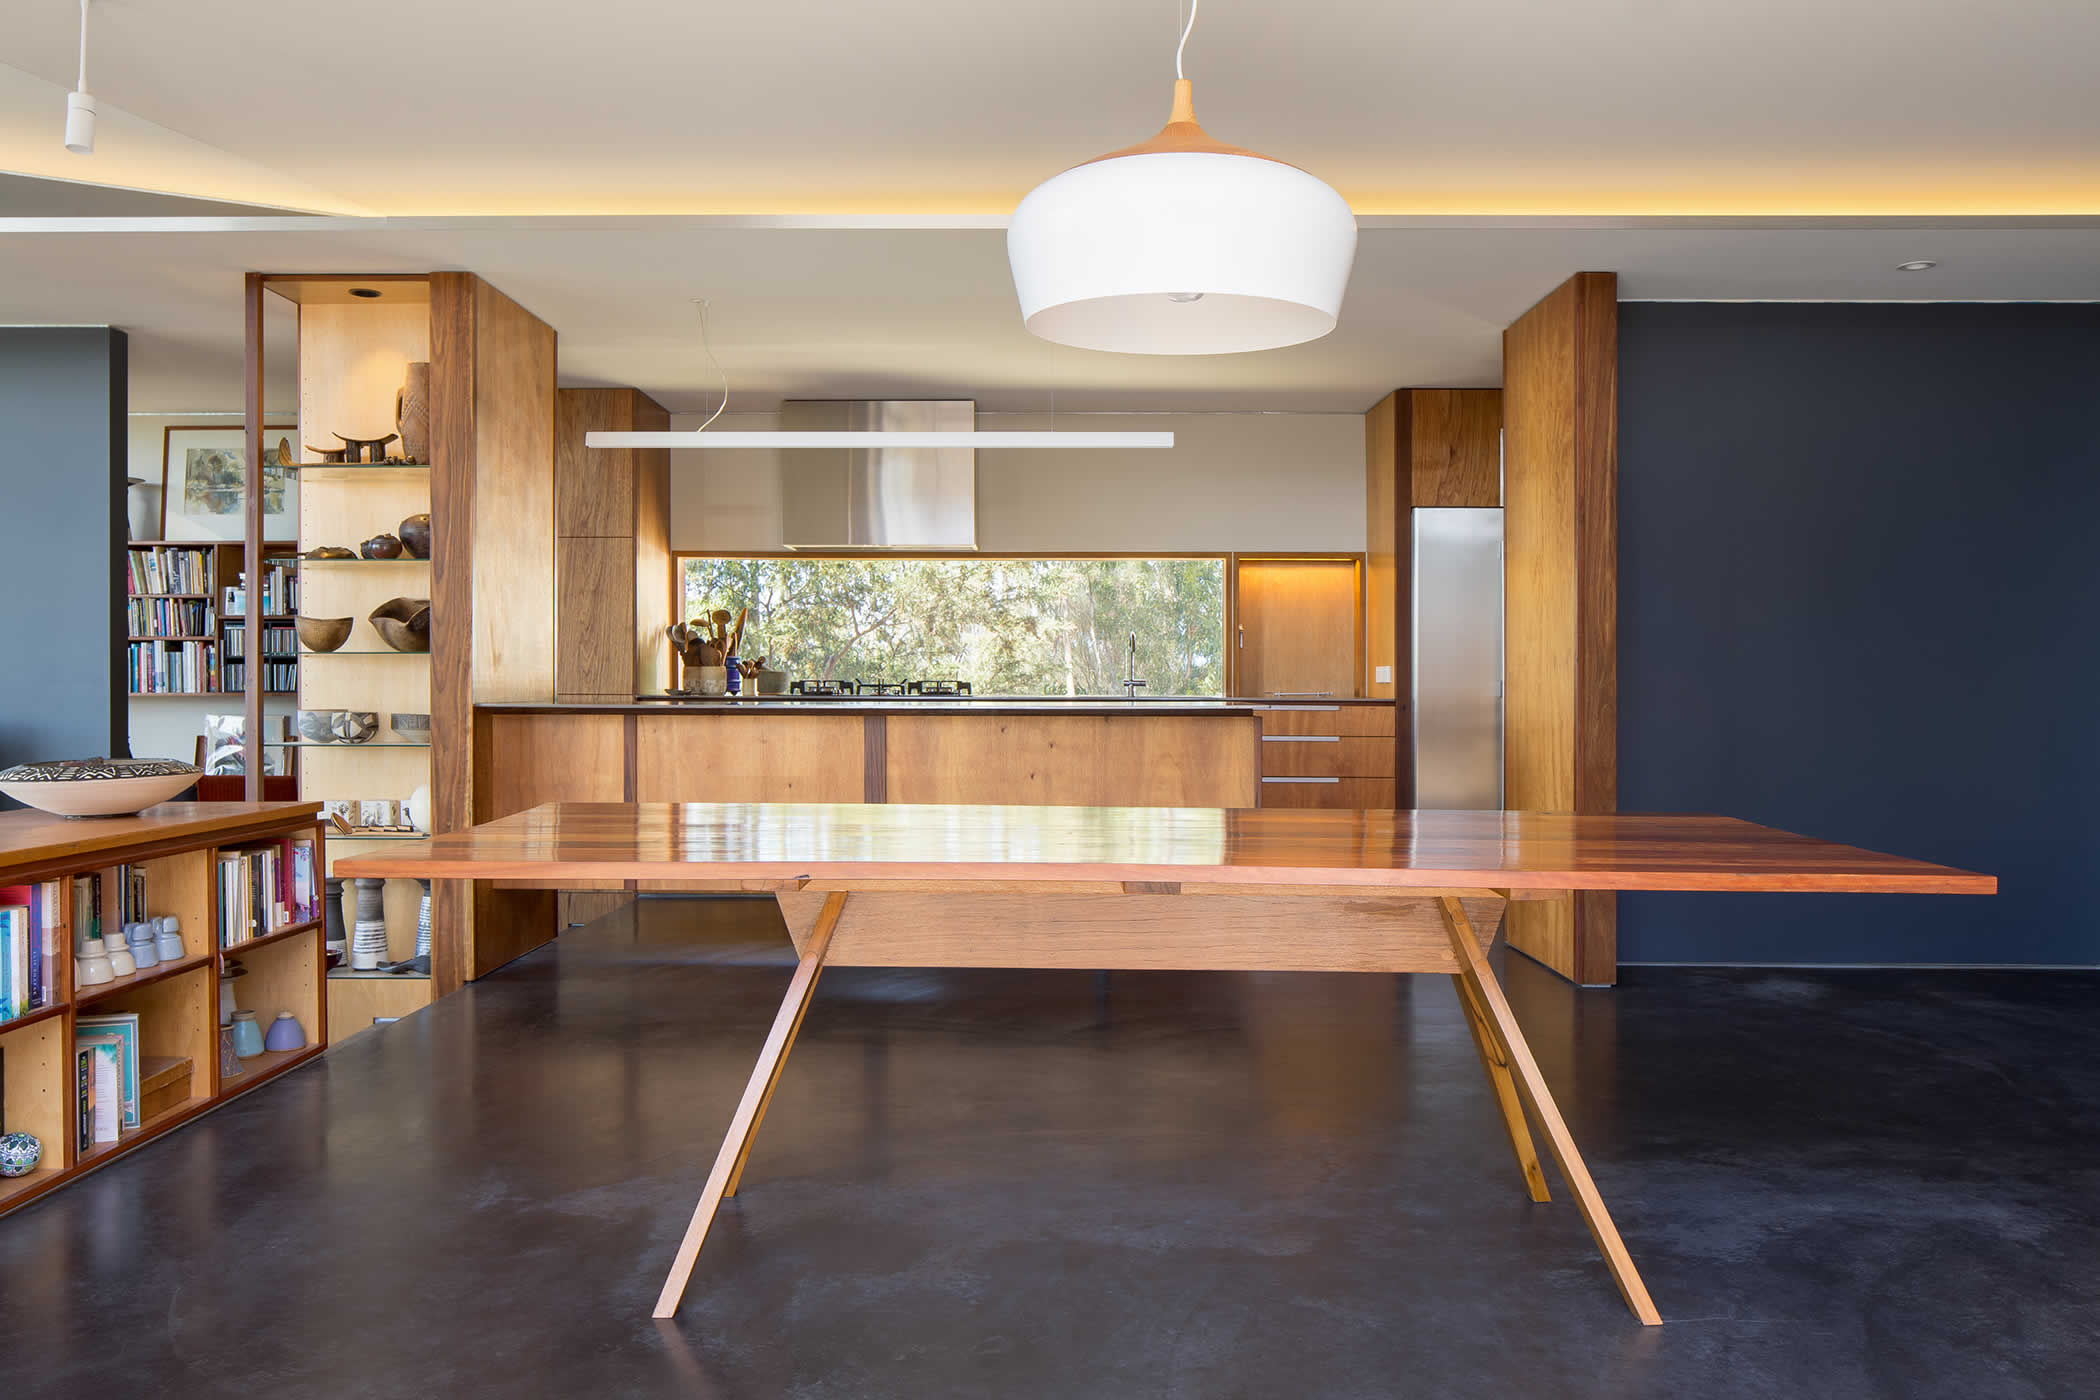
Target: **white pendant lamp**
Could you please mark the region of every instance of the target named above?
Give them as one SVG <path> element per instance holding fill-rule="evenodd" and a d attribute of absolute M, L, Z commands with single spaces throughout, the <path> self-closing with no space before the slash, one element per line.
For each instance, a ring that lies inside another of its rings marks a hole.
<path fill-rule="evenodd" d="M 1219 354 L 1269 349 L 1315 339 L 1334 329 L 1353 260 L 1357 231 L 1352 211 L 1335 189 L 1297 167 L 1213 140 L 1194 120 L 1191 83 L 1181 76 L 1181 49 L 1169 123 L 1151 140 L 1071 168 L 1034 189 L 1016 209 L 1008 231 L 1009 258 L 1026 328 L 1043 339 L 1083 348 L 1149 354 Z M 1184 47 L 1197 12 L 1192 0 Z"/>

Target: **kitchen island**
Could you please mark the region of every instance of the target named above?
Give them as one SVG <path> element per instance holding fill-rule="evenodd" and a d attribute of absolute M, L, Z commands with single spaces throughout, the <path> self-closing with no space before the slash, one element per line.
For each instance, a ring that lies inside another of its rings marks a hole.
<path fill-rule="evenodd" d="M 724 700 L 669 698 L 617 703 L 500 703 L 476 707 L 475 821 L 486 821 L 551 801 L 765 801 L 1251 807 L 1302 794 L 1348 798 L 1347 806 L 1392 807 L 1393 704 L 1383 701 L 1001 697 L 913 699 L 761 697 Z"/>

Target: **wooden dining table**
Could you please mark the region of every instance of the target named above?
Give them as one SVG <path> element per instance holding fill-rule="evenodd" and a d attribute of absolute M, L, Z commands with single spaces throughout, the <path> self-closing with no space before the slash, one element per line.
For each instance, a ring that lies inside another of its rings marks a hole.
<path fill-rule="evenodd" d="M 736 1195 L 753 1143 L 824 966 L 1433 973 L 1450 977 L 1531 1201 L 1551 1199 L 1532 1131 L 1535 1125 L 1628 1307 L 1644 1325 L 1661 1321 L 1487 961 L 1510 900 L 1567 899 L 1575 891 L 1734 891 L 1947 894 L 1994 894 L 1995 877 L 1814 839 L 1718 815 L 763 803 L 552 803 L 398 849 L 338 859 L 336 876 L 493 880 L 557 890 L 584 882 L 647 881 L 684 889 L 772 892 L 799 960 L 654 1308 L 659 1319 L 675 1314 L 721 1201 Z"/>

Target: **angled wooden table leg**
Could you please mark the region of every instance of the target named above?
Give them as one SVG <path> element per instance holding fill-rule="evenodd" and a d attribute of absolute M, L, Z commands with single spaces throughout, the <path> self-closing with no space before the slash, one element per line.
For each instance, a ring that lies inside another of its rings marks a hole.
<path fill-rule="evenodd" d="M 1460 978 L 1484 1017 L 1483 1024 L 1502 1052 L 1524 1102 L 1534 1116 L 1627 1305 L 1644 1325 L 1660 1325 L 1661 1319 L 1582 1160 L 1495 977 L 1486 964 L 1459 899 L 1444 896 L 1438 900 L 1445 926 L 1461 967 Z"/>
<path fill-rule="evenodd" d="M 1473 1040 L 1504 1119 L 1511 1145 L 1532 1202 L 1547 1203 L 1552 1198 L 1526 1121 L 1522 1101 L 1513 1082 L 1509 1065 L 1486 1023 L 1486 1018 L 1464 976 L 1456 973 L 1452 979 Z"/>
<path fill-rule="evenodd" d="M 657 1318 L 674 1317 L 712 1220 L 747 1156 L 751 1140 L 776 1085 L 782 1065 L 807 1008 L 847 895 L 835 892 L 827 897 L 736 1111 L 652 1315 Z"/>

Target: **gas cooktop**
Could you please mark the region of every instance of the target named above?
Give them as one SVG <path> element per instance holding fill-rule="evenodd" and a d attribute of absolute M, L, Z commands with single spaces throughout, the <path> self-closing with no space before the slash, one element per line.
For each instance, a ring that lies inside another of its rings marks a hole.
<path fill-rule="evenodd" d="M 969 682 L 951 679 L 935 680 L 930 679 L 901 682 L 861 682 L 844 679 L 823 680 L 801 679 L 789 683 L 788 694 L 803 699 L 842 699 L 865 698 L 910 699 L 951 699 L 971 696 L 972 688 Z"/>

